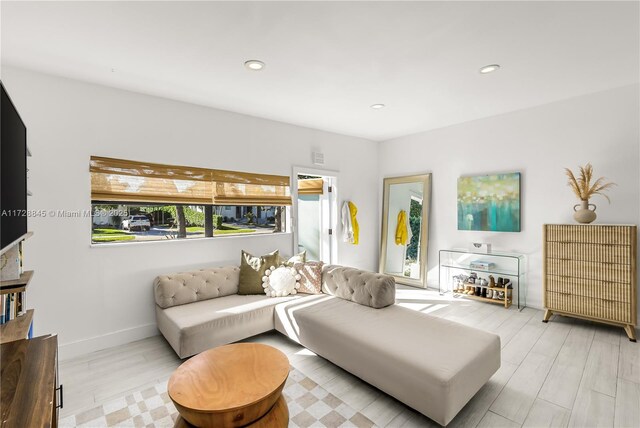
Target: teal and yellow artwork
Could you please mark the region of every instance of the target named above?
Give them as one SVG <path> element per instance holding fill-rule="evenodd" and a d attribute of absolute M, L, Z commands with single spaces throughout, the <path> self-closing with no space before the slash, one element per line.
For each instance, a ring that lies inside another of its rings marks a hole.
<path fill-rule="evenodd" d="M 458 230 L 490 231 L 501 232 L 520 232 L 520 173 L 460 177 L 458 181 Z"/>

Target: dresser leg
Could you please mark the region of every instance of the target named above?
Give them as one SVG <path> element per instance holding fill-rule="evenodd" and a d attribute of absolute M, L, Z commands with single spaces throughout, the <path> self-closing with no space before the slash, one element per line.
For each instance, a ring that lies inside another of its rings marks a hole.
<path fill-rule="evenodd" d="M 636 342 L 636 334 L 635 329 L 633 325 L 625 325 L 624 328 L 628 336 L 630 341 L 635 342 Z"/>
<path fill-rule="evenodd" d="M 551 310 L 547 309 L 546 308 L 542 322 L 547 323 L 550 318 L 552 315 L 553 314 Z"/>

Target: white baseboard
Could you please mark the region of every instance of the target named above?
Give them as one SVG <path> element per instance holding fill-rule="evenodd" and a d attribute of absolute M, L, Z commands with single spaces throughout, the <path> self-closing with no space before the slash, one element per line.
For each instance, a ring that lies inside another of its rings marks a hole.
<path fill-rule="evenodd" d="M 150 323 L 97 336 L 72 342 L 59 344 L 59 360 L 61 361 L 73 358 L 82 355 L 112 347 L 121 345 L 157 335 L 159 332 L 155 323 Z"/>

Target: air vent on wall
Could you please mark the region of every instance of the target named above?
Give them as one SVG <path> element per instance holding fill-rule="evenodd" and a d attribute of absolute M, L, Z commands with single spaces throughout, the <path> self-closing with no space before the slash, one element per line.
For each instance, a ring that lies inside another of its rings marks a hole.
<path fill-rule="evenodd" d="M 312 152 L 312 163 L 316 165 L 324 165 L 324 154 L 320 152 Z"/>

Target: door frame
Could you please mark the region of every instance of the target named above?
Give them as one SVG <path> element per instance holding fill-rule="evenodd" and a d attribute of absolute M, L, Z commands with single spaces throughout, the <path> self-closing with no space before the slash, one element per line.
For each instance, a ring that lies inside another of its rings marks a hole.
<path fill-rule="evenodd" d="M 324 177 L 330 177 L 332 180 L 332 191 L 329 198 L 329 218 L 328 225 L 322 233 L 328 233 L 328 229 L 332 229 L 332 236 L 329 241 L 330 255 L 329 259 L 331 264 L 336 264 L 338 259 L 338 195 L 339 171 L 300 166 L 293 166 L 291 182 L 292 210 L 290 217 L 291 230 L 293 234 L 292 250 L 292 254 L 297 254 L 298 250 L 299 237 L 298 232 L 298 185 L 297 183 L 299 174 L 317 175 Z"/>

